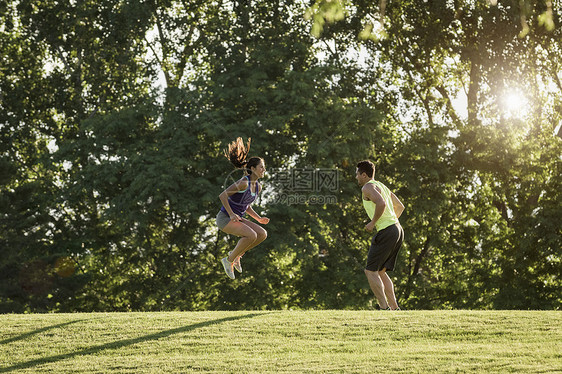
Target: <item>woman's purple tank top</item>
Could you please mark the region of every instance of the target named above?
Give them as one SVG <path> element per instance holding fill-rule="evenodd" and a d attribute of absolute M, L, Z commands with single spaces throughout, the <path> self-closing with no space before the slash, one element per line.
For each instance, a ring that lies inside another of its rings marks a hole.
<path fill-rule="evenodd" d="M 241 217 L 244 215 L 249 205 L 255 201 L 260 190 L 259 182 L 256 181 L 256 193 L 251 193 L 251 183 L 249 175 L 245 177 L 248 179 L 248 186 L 246 190 L 237 192 L 228 198 L 228 201 L 234 213 Z M 229 215 L 223 205 L 220 210 Z"/>

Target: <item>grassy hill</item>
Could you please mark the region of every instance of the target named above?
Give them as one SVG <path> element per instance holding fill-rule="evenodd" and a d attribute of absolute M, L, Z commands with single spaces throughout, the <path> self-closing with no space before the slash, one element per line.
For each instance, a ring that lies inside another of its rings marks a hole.
<path fill-rule="evenodd" d="M 415 373 L 485 372 L 562 373 L 562 312 L 548 311 L 307 311 L 245 311 L 241 312 L 186 312 L 0 315 L 0 373 L 179 373 L 196 372 L 255 373 L 304 372 L 333 373 L 373 373 L 392 372 Z"/>

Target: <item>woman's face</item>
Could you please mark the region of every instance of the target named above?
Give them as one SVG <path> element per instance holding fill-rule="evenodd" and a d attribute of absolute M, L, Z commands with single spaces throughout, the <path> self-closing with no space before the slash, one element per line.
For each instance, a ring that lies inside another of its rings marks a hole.
<path fill-rule="evenodd" d="M 265 174 L 266 170 L 264 161 L 260 161 L 260 163 L 255 167 L 253 167 L 251 168 L 252 172 L 258 176 L 258 178 L 263 178 Z"/>

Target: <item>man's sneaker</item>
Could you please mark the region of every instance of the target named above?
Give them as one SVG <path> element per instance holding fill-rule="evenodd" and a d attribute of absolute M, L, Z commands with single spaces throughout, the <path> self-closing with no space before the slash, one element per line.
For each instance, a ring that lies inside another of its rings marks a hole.
<path fill-rule="evenodd" d="M 235 279 L 235 275 L 233 269 L 233 263 L 232 263 L 228 261 L 228 257 L 226 257 L 221 260 L 221 262 L 225 271 L 229 278 L 234 279 Z"/>
<path fill-rule="evenodd" d="M 239 256 L 234 260 L 233 264 L 234 268 L 239 272 L 242 273 L 242 269 L 240 260 L 241 258 L 241 256 Z M 231 253 L 233 252 L 229 252 L 229 256 Z"/>

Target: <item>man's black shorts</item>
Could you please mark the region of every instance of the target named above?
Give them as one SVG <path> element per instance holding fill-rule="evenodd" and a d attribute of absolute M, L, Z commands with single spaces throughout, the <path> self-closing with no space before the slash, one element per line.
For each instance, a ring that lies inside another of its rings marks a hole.
<path fill-rule="evenodd" d="M 368 255 L 366 270 L 375 271 L 379 271 L 385 269 L 388 271 L 394 270 L 395 263 L 404 238 L 404 231 L 398 222 L 376 233 L 372 240 Z"/>

